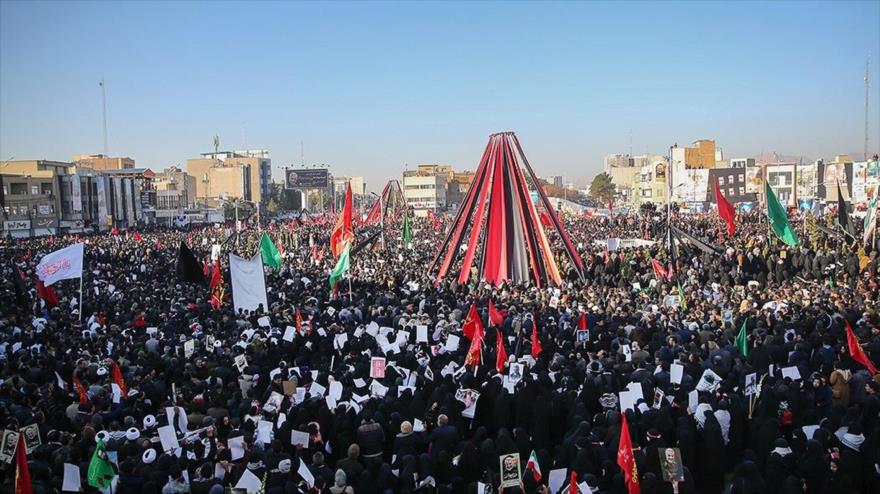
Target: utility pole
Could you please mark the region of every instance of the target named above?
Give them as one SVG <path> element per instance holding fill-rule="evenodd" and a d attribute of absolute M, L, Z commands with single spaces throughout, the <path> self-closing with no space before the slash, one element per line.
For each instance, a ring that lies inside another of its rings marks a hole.
<path fill-rule="evenodd" d="M 865 92 L 865 97 L 864 108 L 865 112 L 864 131 L 864 139 L 863 158 L 866 162 L 868 159 L 868 142 L 869 136 L 868 132 L 869 128 L 868 122 L 869 114 L 869 65 L 870 57 L 866 57 L 866 61 L 864 78 Z"/>
<path fill-rule="evenodd" d="M 103 77 L 99 83 L 100 88 L 101 86 L 102 98 L 102 103 L 103 125 L 103 148 L 105 156 L 109 156 L 108 149 L 107 117 L 106 106 L 106 98 L 105 83 Z"/>

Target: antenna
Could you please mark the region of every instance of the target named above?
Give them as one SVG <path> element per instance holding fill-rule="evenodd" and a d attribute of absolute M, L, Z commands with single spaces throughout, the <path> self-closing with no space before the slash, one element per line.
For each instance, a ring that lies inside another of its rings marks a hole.
<path fill-rule="evenodd" d="M 301 167 L 304 168 L 304 147 L 303 140 L 301 140 Z"/>
<path fill-rule="evenodd" d="M 870 55 L 866 59 L 864 80 L 865 86 L 865 104 L 864 102 L 865 110 L 864 133 L 864 139 L 863 158 L 866 162 L 868 159 L 868 144 L 869 136 L 868 132 L 869 128 L 869 67 Z"/>
<path fill-rule="evenodd" d="M 99 83 L 100 88 L 101 86 L 102 98 L 102 104 L 103 126 L 103 143 L 104 153 L 105 157 L 109 156 L 108 149 L 107 119 L 106 103 L 106 99 L 105 84 L 103 77 Z"/>
<path fill-rule="evenodd" d="M 218 151 L 220 143 L 220 139 L 218 135 L 214 135 L 213 138 L 213 144 L 215 152 L 215 156 L 218 152 Z"/>

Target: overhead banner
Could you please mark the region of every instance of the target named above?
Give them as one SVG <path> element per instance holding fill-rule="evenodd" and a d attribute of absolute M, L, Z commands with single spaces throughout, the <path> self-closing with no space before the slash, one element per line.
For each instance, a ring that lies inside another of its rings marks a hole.
<path fill-rule="evenodd" d="M 233 254 L 229 254 L 229 261 L 234 309 L 237 311 L 241 309 L 252 311 L 258 308 L 261 303 L 265 311 L 269 309 L 267 300 L 263 267 L 261 254 L 257 253 L 252 259 L 244 259 Z"/>
<path fill-rule="evenodd" d="M 78 174 L 74 174 L 70 176 L 71 184 L 71 194 L 72 210 L 76 213 L 82 212 L 82 195 L 81 180 Z"/>
<path fill-rule="evenodd" d="M 324 188 L 328 186 L 328 169 L 315 168 L 317 169 L 285 169 L 285 185 L 287 189 L 302 188 Z"/>

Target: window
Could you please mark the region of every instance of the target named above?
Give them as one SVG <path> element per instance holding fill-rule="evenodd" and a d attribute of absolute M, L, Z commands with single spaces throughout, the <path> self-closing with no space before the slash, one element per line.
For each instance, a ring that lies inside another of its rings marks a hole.
<path fill-rule="evenodd" d="M 744 187 L 739 187 L 739 195 L 743 195 L 745 194 L 745 190 Z"/>
<path fill-rule="evenodd" d="M 30 190 L 31 195 L 39 195 L 40 193 L 40 189 L 38 185 L 31 185 Z"/>
<path fill-rule="evenodd" d="M 719 185 L 721 186 L 725 185 L 725 177 L 722 176 L 718 178 Z"/>
<path fill-rule="evenodd" d="M 744 182 L 745 180 L 745 175 L 741 173 L 741 174 L 738 175 L 738 179 L 740 182 Z"/>
<path fill-rule="evenodd" d="M 43 183 L 42 185 L 41 183 L 41 193 L 44 195 L 51 195 L 52 193 L 52 184 L 47 183 Z"/>
<path fill-rule="evenodd" d="M 727 195 L 730 196 L 734 195 L 735 193 L 735 189 L 733 188 L 728 188 L 727 191 Z"/>

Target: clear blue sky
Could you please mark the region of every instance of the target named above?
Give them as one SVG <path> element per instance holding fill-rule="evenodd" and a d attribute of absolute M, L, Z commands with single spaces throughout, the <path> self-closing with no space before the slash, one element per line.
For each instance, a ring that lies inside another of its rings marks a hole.
<path fill-rule="evenodd" d="M 102 152 L 100 78 L 107 81 L 110 154 L 132 156 L 140 166 L 160 169 L 210 150 L 213 134 L 220 134 L 223 149 L 244 146 L 270 149 L 274 167 L 300 162 L 300 141 L 304 141 L 306 163 L 330 163 L 335 174 L 364 175 L 373 191 L 408 165 L 433 161 L 473 169 L 491 131 L 515 130 L 539 175 L 564 174 L 568 180 L 585 180 L 599 171 L 604 154 L 629 151 L 631 129 L 633 152 L 663 152 L 670 144 L 714 137 L 728 157 L 749 156 L 765 151 L 821 157 L 862 150 L 865 56 L 872 56 L 871 149 L 878 150 L 880 94 L 880 2 L 676 3 L 263 3 L 7 2 L 0 3 L 0 160 L 34 158 L 68 160 L 73 154 Z"/>

